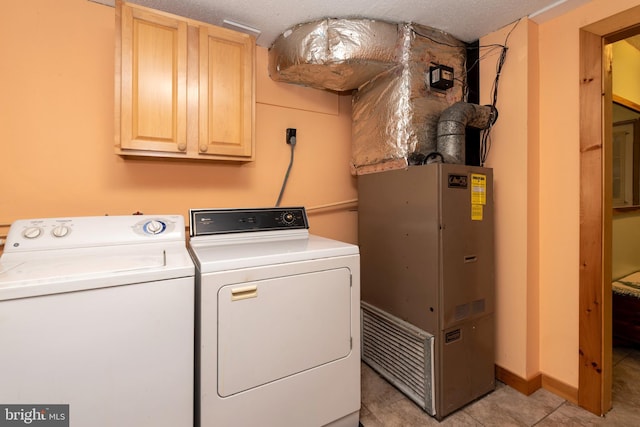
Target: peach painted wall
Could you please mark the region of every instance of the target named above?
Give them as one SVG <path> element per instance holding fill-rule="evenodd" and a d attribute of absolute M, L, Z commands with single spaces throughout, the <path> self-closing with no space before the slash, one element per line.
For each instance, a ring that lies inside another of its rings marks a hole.
<path fill-rule="evenodd" d="M 522 21 L 509 39 L 509 55 L 501 77 L 498 107 L 500 114 L 493 138 L 493 147 L 489 159 L 496 172 L 497 268 L 497 317 L 499 322 L 497 363 L 521 377 L 528 378 L 535 370 L 534 360 L 539 359 L 538 371 L 573 388 L 578 386 L 579 208 L 579 29 L 640 4 L 639 0 L 593 0 L 581 7 L 538 25 L 537 32 L 529 31 L 527 37 L 518 37 Z M 494 59 L 485 58 L 481 70 L 481 91 L 485 103 L 491 86 Z M 480 44 L 502 42 L 511 25 L 481 39 Z M 526 312 L 537 308 L 530 300 L 537 292 L 539 300 L 538 314 Z M 539 325 L 524 325 L 537 320 Z M 527 337 L 513 336 L 525 332 Z"/>
<path fill-rule="evenodd" d="M 507 38 L 508 53 L 499 83 L 497 108 L 500 115 L 492 131 L 492 143 L 486 166 L 494 168 L 495 219 L 496 227 L 496 321 L 497 326 L 496 355 L 496 364 L 527 379 L 538 373 L 539 368 L 537 336 L 538 314 L 538 255 L 538 188 L 537 171 L 538 167 L 537 140 L 537 53 L 536 48 L 537 26 L 529 21 L 525 19 L 481 39 L 480 46 L 491 46 L 482 49 L 480 55 L 484 59 L 481 64 L 481 104 L 490 103 L 490 91 L 496 72 L 496 63 L 500 50 L 494 45 L 504 45 Z"/>
<path fill-rule="evenodd" d="M 311 207 L 357 199 L 356 183 L 349 170 L 351 130 L 351 97 L 271 81 L 267 73 L 267 49 L 257 49 L 256 161 L 245 164 L 126 159 L 116 155 L 113 150 L 114 70 L 114 9 L 85 0 L 22 0 L 3 4 L 0 21 L 0 157 L 2 164 L 0 171 L 0 235 L 6 233 L 7 225 L 16 219 L 42 217 L 129 214 L 138 211 L 149 214 L 176 213 L 187 217 L 189 208 L 272 206 L 276 202 L 290 157 L 289 146 L 285 144 L 285 128 L 296 128 L 298 134 L 294 166 L 281 204 Z M 310 210 L 309 217 L 312 233 L 355 243 L 357 239 L 357 214 L 344 205 L 330 209 Z"/>

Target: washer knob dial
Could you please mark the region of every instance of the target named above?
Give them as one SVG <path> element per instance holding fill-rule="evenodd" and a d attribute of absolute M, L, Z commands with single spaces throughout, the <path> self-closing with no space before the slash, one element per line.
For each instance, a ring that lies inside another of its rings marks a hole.
<path fill-rule="evenodd" d="M 54 237 L 61 238 L 66 236 L 70 233 L 71 229 L 66 225 L 59 225 L 54 228 L 53 227 L 52 233 Z"/>
<path fill-rule="evenodd" d="M 165 230 L 166 226 L 162 221 L 155 220 L 151 220 L 145 224 L 144 229 L 147 233 L 154 235 L 156 235 L 161 233 Z"/>
<path fill-rule="evenodd" d="M 24 238 L 29 239 L 34 239 L 38 237 L 42 234 L 42 229 L 39 227 L 32 226 L 25 229 L 22 234 Z"/>
<path fill-rule="evenodd" d="M 284 212 L 281 217 L 284 224 L 289 225 L 293 224 L 295 220 L 295 217 L 293 213 L 291 212 Z"/>

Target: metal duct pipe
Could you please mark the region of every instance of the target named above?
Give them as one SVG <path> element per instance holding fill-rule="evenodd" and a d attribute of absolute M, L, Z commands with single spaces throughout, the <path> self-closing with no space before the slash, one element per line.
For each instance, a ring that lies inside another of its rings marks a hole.
<path fill-rule="evenodd" d="M 327 18 L 317 21 L 296 25 L 279 36 L 269 50 L 269 74 L 273 80 L 341 92 L 353 90 L 352 117 L 352 152 L 351 173 L 357 175 L 404 168 L 409 164 L 421 164 L 428 153 L 437 152 L 437 122 L 442 112 L 456 102 L 464 100 L 466 49 L 465 44 L 445 32 L 413 23 L 394 23 L 362 18 L 342 19 Z M 436 64 L 453 69 L 453 85 L 445 89 L 430 85 L 431 68 Z"/>
<path fill-rule="evenodd" d="M 498 113 L 494 106 L 484 106 L 463 102 L 457 102 L 442 112 L 438 121 L 437 128 L 437 138 L 436 153 L 427 155 L 427 163 L 438 162 L 460 164 L 465 164 L 465 139 L 466 127 L 471 127 L 481 129 L 485 129 L 491 126 L 497 119 Z"/>

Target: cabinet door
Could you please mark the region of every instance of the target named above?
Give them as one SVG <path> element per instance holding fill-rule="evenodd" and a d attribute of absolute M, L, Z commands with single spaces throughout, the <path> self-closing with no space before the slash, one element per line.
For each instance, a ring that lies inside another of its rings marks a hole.
<path fill-rule="evenodd" d="M 199 29 L 200 38 L 199 49 L 199 139 L 198 150 L 200 155 L 242 160 L 253 160 L 254 75 L 254 40 L 251 36 L 222 28 L 202 25 Z"/>
<path fill-rule="evenodd" d="M 128 149 L 158 152 L 178 153 L 187 151 L 186 121 L 187 105 L 187 22 L 123 4 L 121 10 L 121 53 L 120 98 L 121 104 L 120 119 L 120 147 L 123 152 Z"/>

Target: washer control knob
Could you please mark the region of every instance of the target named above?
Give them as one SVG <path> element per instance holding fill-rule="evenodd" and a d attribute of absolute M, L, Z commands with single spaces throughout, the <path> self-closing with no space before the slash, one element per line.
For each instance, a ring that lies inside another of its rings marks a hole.
<path fill-rule="evenodd" d="M 42 234 L 42 229 L 39 227 L 32 226 L 34 227 L 29 227 L 24 230 L 22 234 L 24 238 L 29 239 L 34 239 L 38 237 Z"/>
<path fill-rule="evenodd" d="M 52 229 L 52 234 L 54 237 L 61 238 L 66 236 L 71 232 L 70 228 L 66 225 L 61 224 Z"/>
<path fill-rule="evenodd" d="M 161 233 L 166 229 L 166 225 L 161 221 L 155 220 L 151 220 L 145 224 L 144 229 L 147 233 L 154 235 L 160 234 Z"/>

